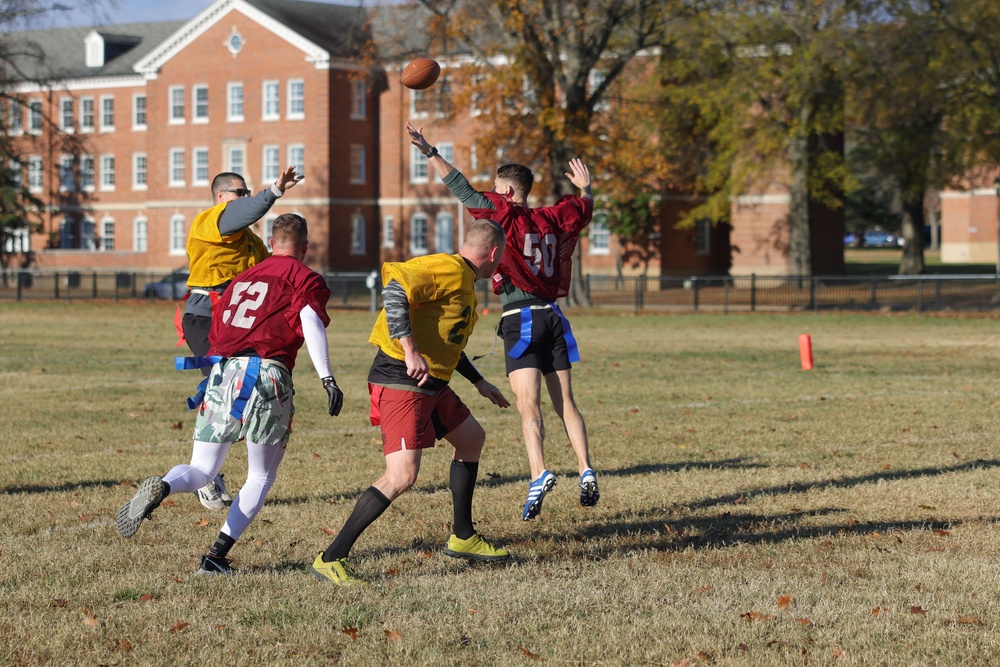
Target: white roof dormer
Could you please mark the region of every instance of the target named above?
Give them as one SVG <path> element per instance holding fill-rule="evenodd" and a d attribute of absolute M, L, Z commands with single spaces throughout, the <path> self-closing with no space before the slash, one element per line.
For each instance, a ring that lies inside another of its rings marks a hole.
<path fill-rule="evenodd" d="M 85 50 L 85 63 L 88 68 L 99 68 L 104 66 L 105 62 L 105 45 L 103 35 L 96 31 L 92 31 L 84 38 Z"/>

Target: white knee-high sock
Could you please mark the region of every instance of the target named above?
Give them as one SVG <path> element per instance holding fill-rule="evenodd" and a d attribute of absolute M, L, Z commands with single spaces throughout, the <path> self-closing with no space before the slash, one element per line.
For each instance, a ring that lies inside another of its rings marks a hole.
<path fill-rule="evenodd" d="M 162 479 L 169 485 L 171 494 L 183 492 L 193 492 L 205 486 L 210 480 L 214 479 L 221 467 L 229 451 L 230 444 L 216 444 L 199 441 L 193 441 L 191 465 L 182 464 L 175 466 Z"/>
<path fill-rule="evenodd" d="M 283 446 L 267 446 L 254 443 L 247 440 L 248 468 L 247 480 L 240 490 L 231 506 L 222 532 L 237 540 L 257 515 L 264 503 L 269 490 L 274 483 L 277 471 L 285 451 Z"/>

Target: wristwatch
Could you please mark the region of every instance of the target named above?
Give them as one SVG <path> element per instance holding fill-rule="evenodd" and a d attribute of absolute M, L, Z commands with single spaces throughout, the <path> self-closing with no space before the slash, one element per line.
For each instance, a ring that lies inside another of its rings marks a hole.
<path fill-rule="evenodd" d="M 431 147 L 431 149 L 427 152 L 422 154 L 426 157 L 425 158 L 429 159 L 440 154 L 436 147 Z"/>

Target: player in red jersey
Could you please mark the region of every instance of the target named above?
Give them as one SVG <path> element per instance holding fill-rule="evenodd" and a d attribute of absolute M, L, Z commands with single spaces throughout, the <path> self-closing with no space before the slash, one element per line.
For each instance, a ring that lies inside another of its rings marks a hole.
<path fill-rule="evenodd" d="M 479 192 L 432 147 L 420 131 L 407 122 L 406 129 L 413 143 L 456 197 L 468 208 L 473 217 L 497 220 L 505 230 L 508 249 L 493 279 L 494 291 L 500 295 L 503 311 L 499 333 L 504 340 L 506 369 L 518 409 L 531 472 L 528 495 L 522 511 L 522 520 L 533 520 L 539 513 L 545 496 L 556 484 L 556 476 L 548 470 L 543 456 L 544 428 L 541 407 L 541 381 L 543 377 L 554 407 L 562 421 L 578 460 L 580 500 L 582 506 L 595 506 L 600 498 L 596 474 L 591 466 L 585 422 L 576 405 L 571 386 L 571 363 L 580 359 L 570 325 L 555 301 L 567 295 L 572 271 L 571 259 L 580 232 L 591 221 L 593 206 L 590 172 L 580 159 L 571 159 L 566 176 L 582 193 L 564 196 L 553 207 L 529 208 L 526 201 L 533 184 L 532 171 L 523 165 L 509 164 L 498 168 L 494 192 Z"/>
<path fill-rule="evenodd" d="M 118 512 L 117 527 L 122 537 L 133 537 L 143 520 L 169 495 L 194 491 L 212 480 L 226 458 L 231 444 L 245 438 L 248 452 L 248 479 L 234 500 L 216 543 L 201 559 L 199 574 L 231 574 L 228 552 L 259 512 L 273 483 L 287 444 L 294 411 L 292 373 L 299 348 L 305 343 L 328 396 L 328 411 L 331 416 L 339 415 L 344 397 L 335 381 L 330 366 L 326 328 L 330 320 L 325 308 L 330 294 L 324 279 L 302 263 L 309 243 L 306 219 L 291 213 L 275 218 L 271 243 L 273 255 L 237 276 L 220 298 L 218 316 L 212 319 L 210 354 L 222 357 L 212 368 L 205 397 L 196 419 L 191 465 L 176 465 L 164 477 L 149 477 L 140 484 L 138 492 Z"/>

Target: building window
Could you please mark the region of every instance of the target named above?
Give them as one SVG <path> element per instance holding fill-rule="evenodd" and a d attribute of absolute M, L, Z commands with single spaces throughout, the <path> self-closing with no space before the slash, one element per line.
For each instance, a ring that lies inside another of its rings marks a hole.
<path fill-rule="evenodd" d="M 134 220 L 133 227 L 133 250 L 136 252 L 147 252 L 148 248 L 148 220 L 144 217 L 139 217 Z"/>
<path fill-rule="evenodd" d="M 362 120 L 366 118 L 367 94 L 367 86 L 365 80 L 355 80 L 351 82 L 351 110 L 350 119 Z"/>
<path fill-rule="evenodd" d="M 207 123 L 209 119 L 208 92 L 208 85 L 197 85 L 192 88 L 193 110 L 192 122 L 197 123 Z"/>
<path fill-rule="evenodd" d="M 169 124 L 183 124 L 185 121 L 185 90 L 183 86 L 171 86 L 168 88 L 169 104 L 169 109 L 168 120 Z"/>
<path fill-rule="evenodd" d="M 83 249 L 92 251 L 96 249 L 95 224 L 93 220 L 88 218 L 81 221 L 81 241 L 80 248 Z"/>
<path fill-rule="evenodd" d="M 417 184 L 428 183 L 429 164 L 427 159 L 419 150 L 416 146 L 410 145 L 410 183 Z"/>
<path fill-rule="evenodd" d="M 270 240 L 273 235 L 273 225 L 277 215 L 269 215 L 264 218 L 262 230 L 260 236 L 266 247 L 270 247 Z"/>
<path fill-rule="evenodd" d="M 134 190 L 146 190 L 148 182 L 147 179 L 147 155 L 144 153 L 133 153 L 133 177 L 132 181 Z"/>
<path fill-rule="evenodd" d="M 101 156 L 101 191 L 113 191 L 116 185 L 115 168 L 115 159 L 114 155 L 105 154 Z"/>
<path fill-rule="evenodd" d="M 356 214 L 351 217 L 351 229 L 350 254 L 355 256 L 366 254 L 366 228 L 365 218 L 359 214 Z"/>
<path fill-rule="evenodd" d="M 67 154 L 61 154 L 59 161 L 59 190 L 62 192 L 71 192 L 76 191 L 74 175 L 74 165 L 75 159 L 73 155 Z"/>
<path fill-rule="evenodd" d="M 280 117 L 280 89 L 278 81 L 264 81 L 262 85 L 262 120 L 278 120 Z"/>
<path fill-rule="evenodd" d="M 280 151 L 278 145 L 264 145 L 262 151 L 262 183 L 270 183 L 276 181 L 280 174 Z"/>
<path fill-rule="evenodd" d="M 696 254 L 701 255 L 706 255 L 710 254 L 711 225 L 711 221 L 707 219 L 701 219 L 696 222 L 695 227 L 695 245 Z"/>
<path fill-rule="evenodd" d="M 6 238 L 4 242 L 4 250 L 8 253 L 26 253 L 30 251 L 30 230 L 24 227 L 18 228 L 12 228 L 8 227 Z"/>
<path fill-rule="evenodd" d="M 9 101 L 8 126 L 8 133 L 13 136 L 23 134 L 23 109 L 20 102 L 14 98 Z"/>
<path fill-rule="evenodd" d="M 145 94 L 137 94 L 133 96 L 133 130 L 145 130 L 147 127 L 147 98 Z"/>
<path fill-rule="evenodd" d="M 60 234 L 59 247 L 62 249 L 71 249 L 76 247 L 76 221 L 69 218 L 63 218 L 60 224 Z"/>
<path fill-rule="evenodd" d="M 209 152 L 207 148 L 195 148 L 192 152 L 192 166 L 193 172 L 192 181 L 192 185 L 207 185 L 209 178 Z"/>
<path fill-rule="evenodd" d="M 113 131 L 115 124 L 114 99 L 112 96 L 101 97 L 101 131 Z"/>
<path fill-rule="evenodd" d="M 382 246 L 385 248 L 393 248 L 395 243 L 394 238 L 394 217 L 389 215 L 383 217 L 382 240 Z"/>
<path fill-rule="evenodd" d="M 410 252 L 413 255 L 423 255 L 428 253 L 428 215 L 421 213 L 413 215 L 411 219 Z"/>
<path fill-rule="evenodd" d="M 178 255 L 186 253 L 186 238 L 185 221 L 183 215 L 175 215 L 170 218 L 169 229 L 169 255 Z"/>
<path fill-rule="evenodd" d="M 304 118 L 305 114 L 304 101 L 304 81 L 300 79 L 288 81 L 288 100 L 287 119 L 295 120 Z"/>
<path fill-rule="evenodd" d="M 40 134 L 43 129 L 42 101 L 38 100 L 31 100 L 28 105 L 29 111 L 29 132 L 33 134 Z"/>
<path fill-rule="evenodd" d="M 593 216 L 588 232 L 589 243 L 588 248 L 588 253 L 592 255 L 607 255 L 610 251 L 609 245 L 610 239 L 610 234 L 607 225 L 607 212 L 596 212 Z"/>
<path fill-rule="evenodd" d="M 364 184 L 366 181 L 366 152 L 364 144 L 351 144 L 350 149 L 350 182 L 354 184 Z"/>
<path fill-rule="evenodd" d="M 294 166 L 296 170 L 299 174 L 304 174 L 304 145 L 300 144 L 293 144 L 288 146 L 288 166 Z"/>
<path fill-rule="evenodd" d="M 227 120 L 231 122 L 240 122 L 244 120 L 244 91 L 242 83 L 229 83 L 227 86 Z"/>
<path fill-rule="evenodd" d="M 12 158 L 8 160 L 8 172 L 11 183 L 18 188 L 22 187 L 23 181 L 23 165 L 17 160 Z"/>
<path fill-rule="evenodd" d="M 245 152 L 243 146 L 227 146 L 225 149 L 225 161 L 227 167 L 223 170 L 243 175 L 245 172 Z"/>
<path fill-rule="evenodd" d="M 101 223 L 100 250 L 105 251 L 113 251 L 115 248 L 115 223 L 113 219 L 109 218 L 104 218 Z"/>
<path fill-rule="evenodd" d="M 73 133 L 75 130 L 74 105 L 74 100 L 69 97 L 60 99 L 60 119 L 59 124 L 62 131 L 66 133 Z"/>
<path fill-rule="evenodd" d="M 410 104 L 410 118 L 427 118 L 430 114 L 432 100 L 430 95 L 424 90 L 409 90 Z"/>
<path fill-rule="evenodd" d="M 169 149 L 169 186 L 174 187 L 182 187 L 186 185 L 185 178 L 185 149 Z"/>
<path fill-rule="evenodd" d="M 28 179 L 28 187 L 30 192 L 35 193 L 40 193 L 43 189 L 43 162 L 41 156 L 33 155 L 28 157 L 27 165 Z"/>
<path fill-rule="evenodd" d="M 91 155 L 81 156 L 80 167 L 80 174 L 81 186 L 84 191 L 93 191 L 95 184 L 95 158 Z"/>
<path fill-rule="evenodd" d="M 452 214 L 447 212 L 439 212 L 435 218 L 435 252 L 451 254 L 454 253 L 454 220 Z"/>
<path fill-rule="evenodd" d="M 94 131 L 95 127 L 95 110 L 93 97 L 82 97 L 80 100 L 80 131 L 89 133 Z"/>

